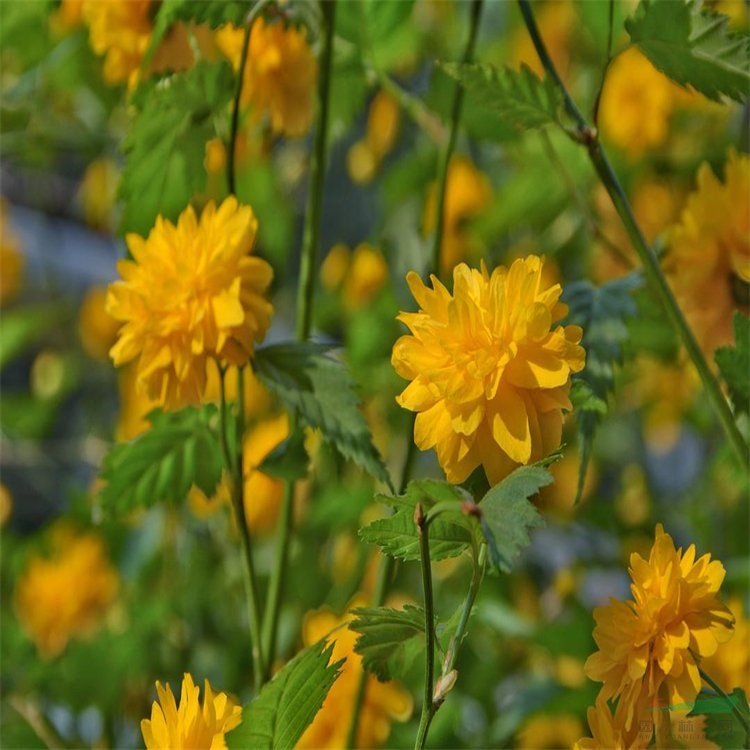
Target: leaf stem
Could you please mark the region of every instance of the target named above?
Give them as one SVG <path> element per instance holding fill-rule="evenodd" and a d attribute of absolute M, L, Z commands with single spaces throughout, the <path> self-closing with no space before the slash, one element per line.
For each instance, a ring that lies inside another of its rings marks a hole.
<path fill-rule="evenodd" d="M 416 505 L 414 519 L 418 532 L 420 547 L 420 557 L 424 598 L 425 632 L 425 644 L 426 648 L 423 699 L 420 719 L 415 746 L 415 750 L 420 750 L 424 748 L 430 724 L 436 710 L 433 698 L 435 643 L 434 622 L 434 611 L 430 553 L 429 546 L 429 525 L 426 517 L 423 513 L 421 504 Z"/>
<path fill-rule="evenodd" d="M 436 222 L 433 249 L 432 266 L 436 275 L 441 276 L 441 257 L 446 190 L 449 168 L 457 137 L 464 97 L 464 88 L 456 82 L 451 111 L 450 129 L 447 143 L 443 152 L 440 167 L 436 216 Z M 474 54 L 478 32 L 483 0 L 473 0 L 471 11 L 469 35 L 462 59 L 463 64 L 472 62 Z"/>
<path fill-rule="evenodd" d="M 244 507 L 243 460 L 241 438 L 233 460 L 227 439 L 228 421 L 226 416 L 227 406 L 225 388 L 226 368 L 220 367 L 220 438 L 226 467 L 230 480 L 232 506 L 241 540 L 244 560 L 243 573 L 248 611 L 253 668 L 254 688 L 257 694 L 263 684 L 265 671 L 261 643 L 261 634 L 257 577 L 253 561 L 251 540 Z M 240 403 L 240 410 L 244 411 L 244 404 Z"/>
<path fill-rule="evenodd" d="M 305 341 L 309 336 L 311 327 L 314 292 L 315 266 L 317 256 L 322 212 L 323 188 L 325 174 L 329 113 L 329 107 L 336 0 L 321 0 L 320 5 L 325 26 L 325 29 L 318 85 L 318 113 L 313 154 L 311 160 L 309 188 L 306 210 L 297 300 L 296 336 L 299 341 Z"/>
<path fill-rule="evenodd" d="M 636 221 L 627 196 L 613 169 L 609 160 L 599 141 L 596 129 L 589 125 L 572 99 L 560 78 L 540 36 L 529 0 L 518 0 L 520 9 L 533 43 L 545 71 L 561 91 L 565 108 L 578 127 L 577 139 L 586 146 L 591 162 L 610 196 L 632 243 L 637 252 L 651 288 L 665 309 L 668 317 L 679 336 L 702 381 L 708 397 L 730 442 L 746 470 L 750 470 L 750 450 L 738 428 L 728 404 L 722 393 L 721 388 L 687 322 L 661 269 L 656 256 L 646 241 Z"/>
<path fill-rule="evenodd" d="M 612 59 L 613 30 L 614 20 L 614 0 L 609 0 L 608 15 L 608 27 L 607 50 L 606 59 L 602 70 L 601 79 L 595 99 L 592 111 L 592 121 L 595 127 L 598 126 L 598 116 L 600 103 L 607 72 Z"/>
<path fill-rule="evenodd" d="M 709 675 L 699 668 L 699 673 L 704 682 L 721 697 L 725 700 L 745 731 L 746 735 L 750 735 L 750 724 L 747 718 L 742 714 L 737 705 L 731 698 Z"/>

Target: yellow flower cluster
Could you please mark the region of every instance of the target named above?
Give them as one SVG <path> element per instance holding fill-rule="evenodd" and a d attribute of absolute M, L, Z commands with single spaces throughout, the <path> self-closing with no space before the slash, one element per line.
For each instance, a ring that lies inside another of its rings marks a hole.
<path fill-rule="evenodd" d="M 123 323 L 118 340 L 110 354 L 117 366 L 137 359 L 137 387 L 169 409 L 201 401 L 206 385 L 208 360 L 213 359 L 225 365 L 243 366 L 249 361 L 255 342 L 263 340 L 274 310 L 264 295 L 272 279 L 272 268 L 264 260 L 250 255 L 257 230 L 257 221 L 250 206 L 240 205 L 234 197 L 228 197 L 218 209 L 211 201 L 204 209 L 199 220 L 191 206 L 182 213 L 176 225 L 160 217 L 146 239 L 130 233 L 126 238 L 133 260 L 119 260 L 118 269 L 123 279 L 110 285 L 107 303 L 108 313 Z"/>
<path fill-rule="evenodd" d="M 141 720 L 141 730 L 147 750 L 172 750 L 179 748 L 221 750 L 226 748 L 225 733 L 239 726 L 242 716 L 242 708 L 236 701 L 222 692 L 214 693 L 207 679 L 204 684 L 204 700 L 200 701 L 200 688 L 195 685 L 190 674 L 184 673 L 179 706 L 176 702 L 170 686 L 165 687 L 157 680 L 156 687 L 158 698 L 152 705 L 151 718 Z"/>
<path fill-rule="evenodd" d="M 425 286 L 415 272 L 408 273 L 407 282 L 421 309 L 415 313 L 402 313 L 397 317 L 412 331 L 394 344 L 391 362 L 399 375 L 411 382 L 396 400 L 402 407 L 417 412 L 414 433 L 415 444 L 423 451 L 435 447 L 439 461 L 449 482 L 460 483 L 480 464 L 493 486 L 519 465 L 541 459 L 560 446 L 563 419 L 562 410 L 572 408 L 568 396 L 571 374 L 583 369 L 585 354 L 579 343 L 583 334 L 579 326 L 554 326 L 568 311 L 560 301 L 561 285 L 542 282 L 543 259 L 533 255 L 513 262 L 509 269 L 498 267 L 490 275 L 483 264 L 480 272 L 460 263 L 454 270 L 454 291 L 453 296 L 434 275 L 432 290 Z"/>
<path fill-rule="evenodd" d="M 724 169 L 724 182 L 719 181 L 706 162 L 698 170 L 696 190 L 690 194 L 679 221 L 670 231 L 663 265 L 680 304 L 701 346 L 708 355 L 717 348 L 733 341 L 732 318 L 736 310 L 750 316 L 750 156 L 730 150 Z"/>
<path fill-rule="evenodd" d="M 334 643 L 331 662 L 346 658 L 339 677 L 330 690 L 320 710 L 297 744 L 297 750 L 342 749 L 347 748 L 347 738 L 353 715 L 360 678 L 363 672 L 362 657 L 353 650 L 358 635 L 344 626 L 354 618 L 350 612 L 339 618 L 327 608 L 306 614 L 303 626 L 303 637 L 306 647 L 331 634 L 326 640 Z M 365 694 L 360 713 L 356 743 L 356 748 L 373 748 L 383 745 L 389 737 L 391 721 L 405 721 L 410 718 L 413 707 L 412 695 L 396 682 L 381 683 L 373 675 L 367 675 Z M 358 601 L 352 607 L 362 606 L 364 602 Z"/>
<path fill-rule="evenodd" d="M 244 106 L 250 105 L 257 120 L 267 114 L 270 118 L 272 130 L 276 133 L 291 136 L 302 136 L 309 130 L 313 115 L 313 96 L 317 75 L 317 63 L 303 31 L 281 22 L 267 24 L 261 16 L 254 22 L 251 30 L 246 64 L 244 72 L 241 102 Z M 232 64 L 235 70 L 239 70 L 244 31 L 228 24 L 216 33 L 216 42 L 219 48 Z"/>
<path fill-rule="evenodd" d="M 468 158 L 458 155 L 452 158 L 448 170 L 444 206 L 441 257 L 441 273 L 450 272 L 457 263 L 467 260 L 476 248 L 476 244 L 465 224 L 480 215 L 487 209 L 492 199 L 492 189 L 488 178 L 474 166 Z M 433 183 L 429 189 L 423 217 L 423 234 L 428 235 L 435 230 L 437 223 L 437 183 Z"/>
<path fill-rule="evenodd" d="M 66 525 L 59 525 L 53 529 L 49 542 L 49 556 L 32 556 L 18 583 L 16 594 L 16 607 L 20 623 L 36 644 L 41 655 L 48 658 L 58 655 L 73 636 L 85 635 L 96 629 L 104 613 L 114 599 L 119 587 L 118 573 L 108 561 L 105 547 L 100 537 L 92 533 L 78 533 Z"/>
<path fill-rule="evenodd" d="M 640 719 L 654 707 L 692 705 L 700 688 L 698 661 L 716 653 L 718 647 L 732 636 L 734 617 L 717 596 L 725 574 L 724 566 L 707 554 L 697 559 L 694 544 L 683 554 L 659 523 L 648 561 L 635 553 L 630 558 L 631 591 L 634 599 L 624 602 L 612 599 L 609 605 L 593 610 L 596 623 L 593 635 L 599 650 L 587 659 L 585 669 L 589 678 L 603 683 L 591 728 L 599 745 L 582 744 L 582 748 L 599 746 L 614 747 L 631 747 L 635 741 Z M 606 700 L 619 697 L 614 717 L 610 715 Z M 618 732 L 625 740 L 617 740 Z"/>
<path fill-rule="evenodd" d="M 347 170 L 352 180 L 359 184 L 367 184 L 373 179 L 383 159 L 392 149 L 398 135 L 400 123 L 400 111 L 397 100 L 385 90 L 379 90 L 373 98 L 369 108 L 366 131 L 364 137 L 352 145 L 347 154 Z"/>

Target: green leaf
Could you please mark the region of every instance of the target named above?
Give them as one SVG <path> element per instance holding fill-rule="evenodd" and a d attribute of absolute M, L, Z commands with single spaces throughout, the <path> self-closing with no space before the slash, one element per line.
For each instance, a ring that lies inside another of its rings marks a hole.
<path fill-rule="evenodd" d="M 325 439 L 333 444 L 344 457 L 351 460 L 375 478 L 390 486 L 390 477 L 377 450 L 373 445 L 371 435 L 361 411 L 353 380 L 342 363 L 326 355 L 327 346 L 308 344 L 278 344 L 257 350 L 254 360 L 254 370 L 260 381 L 305 425 L 320 429 Z"/>
<path fill-rule="evenodd" d="M 749 738 L 745 730 L 734 713 L 732 706 L 737 708 L 746 720 L 750 720 L 750 709 L 744 690 L 737 686 L 728 696 L 729 701 L 723 697 L 707 691 L 703 691 L 699 694 L 691 711 L 688 716 L 704 715 L 705 719 L 704 732 L 706 740 L 713 743 L 722 748 L 746 748 Z"/>
<path fill-rule="evenodd" d="M 552 483 L 553 477 L 547 469 L 537 464 L 518 468 L 486 494 L 479 504 L 481 511 L 481 524 L 488 546 L 492 564 L 509 573 L 513 564 L 523 548 L 529 544 L 528 528 L 543 525 L 543 519 L 528 498 L 536 494 L 540 488 Z"/>
<path fill-rule="evenodd" d="M 360 633 L 355 645 L 355 651 L 362 656 L 364 667 L 382 681 L 387 681 L 405 674 L 419 653 L 423 651 L 424 637 L 424 612 L 421 608 L 411 605 L 405 605 L 404 609 L 400 610 L 385 607 L 367 608 L 360 608 L 353 611 L 355 618 L 349 625 L 349 629 Z"/>
<path fill-rule="evenodd" d="M 362 540 L 379 545 L 384 553 L 403 560 L 420 560 L 419 538 L 414 519 L 414 510 L 419 502 L 425 512 L 438 503 L 455 503 L 457 512 L 470 497 L 461 488 L 436 480 L 416 480 L 410 482 L 404 494 L 395 496 L 376 495 L 375 499 L 394 508 L 394 514 L 386 518 L 378 519 L 360 530 Z M 469 518 L 465 517 L 465 524 L 456 523 L 455 516 L 449 519 L 442 513 L 429 524 L 430 558 L 435 561 L 459 555 L 471 544 L 472 536 Z"/>
<path fill-rule="evenodd" d="M 735 411 L 748 413 L 750 409 L 750 318 L 739 312 L 734 313 L 733 323 L 735 343 L 733 347 L 727 346 L 718 348 L 715 353 L 715 359 L 722 377 L 728 385 Z"/>
<path fill-rule="evenodd" d="M 257 3 L 257 0 L 222 0 L 218 2 L 214 0 L 164 0 L 160 5 L 155 18 L 154 27 L 151 37 L 149 48 L 144 58 L 144 66 L 148 64 L 158 48 L 160 43 L 171 27 L 178 21 L 191 21 L 197 24 L 207 24 L 210 28 L 215 29 L 229 23 L 239 26 Z"/>
<path fill-rule="evenodd" d="M 63 310 L 59 304 L 44 304 L 42 305 L 28 306 L 3 313 L 0 328 L 0 370 L 42 337 L 59 323 L 61 314 Z"/>
<path fill-rule="evenodd" d="M 294 747 L 321 707 L 331 687 L 338 677 L 344 660 L 329 665 L 333 644 L 323 649 L 323 642 L 319 641 L 303 651 L 282 668 L 251 702 L 243 708 L 243 719 L 241 725 L 227 734 L 226 739 L 229 750 L 286 750 Z"/>
<path fill-rule="evenodd" d="M 304 445 L 304 436 L 301 430 L 296 430 L 292 436 L 280 444 L 266 457 L 257 469 L 267 475 L 288 481 L 293 481 L 305 477 L 308 472 L 309 458 Z"/>
<path fill-rule="evenodd" d="M 158 214 L 173 221 L 184 210 L 196 192 L 202 190 L 206 181 L 204 165 L 205 144 L 215 133 L 213 119 L 232 98 L 233 76 L 229 62 L 211 63 L 202 60 L 187 72 L 171 75 L 141 87 L 133 99 L 142 107 L 123 144 L 127 159 L 120 186 L 120 196 L 123 200 L 122 230 L 135 232 L 145 236 L 153 225 Z"/>
<path fill-rule="evenodd" d="M 635 15 L 625 22 L 632 41 L 638 44 L 644 53 L 657 68 L 680 85 L 692 87 L 710 99 L 718 100 L 724 95 L 742 103 L 750 90 L 750 38 L 745 34 L 731 34 L 728 29 L 728 17 L 720 15 L 700 12 L 700 4 L 692 0 L 641 0 Z"/>
<path fill-rule="evenodd" d="M 214 426 L 218 419 L 218 410 L 214 404 L 199 408 L 192 407 L 166 414 L 156 410 L 147 415 L 152 427 L 133 441 L 113 445 L 104 460 L 101 475 L 106 484 L 98 495 L 103 507 L 113 513 L 124 513 L 139 507 L 147 507 L 164 501 L 179 502 L 185 499 L 192 485 L 197 485 L 208 497 L 214 493 L 221 477 L 223 463 L 219 441 Z"/>
<path fill-rule="evenodd" d="M 580 462 L 577 491 L 575 503 L 579 502 L 582 493 L 596 430 L 602 418 L 607 412 L 607 396 L 614 391 L 615 367 L 622 359 L 622 346 L 629 336 L 625 320 L 639 312 L 631 293 L 642 284 L 641 276 L 635 273 L 609 282 L 597 288 L 587 280 L 567 285 L 562 297 L 569 306 L 569 313 L 565 322 L 580 325 L 583 329 L 582 345 L 586 351 L 586 368 L 573 379 L 571 399 L 575 408 Z"/>
<path fill-rule="evenodd" d="M 463 86 L 471 96 L 514 126 L 523 129 L 539 128 L 551 123 L 560 123 L 559 116 L 562 100 L 560 92 L 548 78 L 541 80 L 524 64 L 519 72 L 510 68 L 497 69 L 489 63 L 441 63 L 441 68 Z"/>

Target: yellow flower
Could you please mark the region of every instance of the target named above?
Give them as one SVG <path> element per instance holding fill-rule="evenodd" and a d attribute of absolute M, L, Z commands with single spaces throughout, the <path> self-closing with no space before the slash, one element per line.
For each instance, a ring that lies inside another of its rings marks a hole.
<path fill-rule="evenodd" d="M 736 310 L 750 316 L 750 158 L 745 154 L 738 155 L 732 148 L 725 163 L 723 184 L 716 177 L 707 163 L 702 164 L 697 174 L 697 188 L 689 197 L 678 224 L 670 231 L 663 265 L 680 304 L 701 346 L 707 354 L 733 341 L 732 318 Z"/>
<path fill-rule="evenodd" d="M 339 618 L 327 608 L 306 614 L 303 625 L 303 637 L 306 647 L 326 636 L 329 643 L 334 642 L 332 661 L 346 659 L 339 677 L 328 694 L 320 710 L 297 744 L 298 750 L 329 749 L 345 748 L 360 678 L 363 672 L 362 659 L 353 649 L 358 635 L 346 627 L 339 627 L 351 621 L 353 617 L 350 612 Z M 356 748 L 370 748 L 383 745 L 388 738 L 392 721 L 405 721 L 410 718 L 413 707 L 412 696 L 401 685 L 394 681 L 381 683 L 373 675 L 367 675 L 365 695 L 359 719 Z M 364 602 L 356 600 L 351 607 L 363 606 Z"/>
<path fill-rule="evenodd" d="M 341 286 L 346 276 L 350 263 L 350 251 L 348 246 L 342 243 L 337 243 L 330 250 L 320 267 L 320 277 L 322 285 L 329 291 L 334 291 Z"/>
<path fill-rule="evenodd" d="M 48 556 L 32 556 L 18 583 L 16 593 L 16 607 L 20 623 L 34 641 L 41 655 L 48 658 L 58 655 L 65 647 L 71 637 L 90 633 L 97 627 L 105 611 L 115 598 L 119 583 L 117 571 L 109 562 L 104 544 L 100 537 L 92 533 L 78 533 L 66 525 L 57 525 L 50 535 Z"/>
<path fill-rule="evenodd" d="M 117 188 L 119 180 L 119 171 L 116 165 L 108 159 L 97 159 L 88 166 L 85 173 L 79 190 L 78 197 L 82 207 L 85 220 L 88 225 L 99 230 L 110 230 L 113 222 L 113 211 L 115 204 Z"/>
<path fill-rule="evenodd" d="M 352 180 L 359 184 L 369 183 L 373 178 L 385 156 L 391 151 L 398 135 L 400 124 L 400 111 L 397 100 L 385 90 L 379 90 L 374 97 L 370 105 L 365 136 L 351 146 L 347 153 L 347 170 Z"/>
<path fill-rule="evenodd" d="M 742 688 L 746 693 L 750 693 L 750 622 L 746 615 L 742 600 L 739 596 L 731 596 L 728 605 L 735 619 L 734 634 L 728 642 L 724 644 L 712 655 L 701 661 L 701 668 L 723 689 L 730 694 L 736 687 Z"/>
<path fill-rule="evenodd" d="M 580 735 L 582 731 L 582 725 L 580 720 L 577 716 L 570 714 L 539 714 L 526 719 L 519 729 L 516 747 L 520 750 L 540 750 L 564 748 L 570 747 Z"/>
<path fill-rule="evenodd" d="M 579 345 L 582 333 L 580 326 L 554 326 L 567 312 L 567 307 L 558 301 L 562 290 L 559 284 L 548 286 L 541 282 L 543 259 L 533 256 L 514 261 L 510 268 L 497 267 L 490 276 L 484 264 L 480 272 L 462 264 L 454 268 L 454 296 L 433 276 L 433 289 L 427 288 L 413 271 L 406 279 L 421 309 L 416 313 L 401 313 L 398 317 L 413 333 L 402 337 L 393 345 L 392 364 L 400 376 L 412 381 L 396 399 L 401 406 L 417 413 L 414 434 L 415 443 L 422 451 L 434 447 L 449 482 L 460 483 L 481 464 L 491 484 L 495 484 L 517 466 L 541 459 L 560 445 L 563 418 L 561 410 L 572 408 L 568 399 L 570 375 L 583 369 L 585 353 Z"/>
<path fill-rule="evenodd" d="M 623 706 L 622 701 L 618 706 L 613 716 L 607 701 L 599 694 L 594 707 L 589 707 L 587 711 L 587 719 L 592 736 L 588 738 L 583 738 L 573 743 L 573 750 L 638 750 L 648 747 L 653 734 L 653 715 L 643 712 L 629 730 L 625 728 Z"/>
<path fill-rule="evenodd" d="M 106 307 L 107 288 L 98 286 L 89 289 L 86 293 L 79 314 L 79 333 L 83 347 L 87 354 L 95 359 L 106 361 L 109 350 L 115 342 L 120 324 L 107 312 Z"/>
<path fill-rule="evenodd" d="M 83 7 L 84 0 L 62 0 L 58 9 L 53 14 L 51 18 L 51 27 L 56 33 L 61 34 L 67 31 L 71 30 L 80 25 L 82 21 Z"/>
<path fill-rule="evenodd" d="M 151 14 L 151 0 L 84 0 L 82 13 L 89 30 L 90 45 L 96 54 L 105 58 L 103 72 L 105 81 L 109 84 L 127 83 L 131 89 L 138 81 L 141 62 L 150 42 L 152 29 Z"/>
<path fill-rule="evenodd" d="M 609 605 L 594 609 L 596 625 L 593 635 L 599 651 L 590 656 L 585 667 L 589 678 L 603 683 L 600 694 L 603 699 L 618 697 L 623 706 L 625 730 L 631 730 L 639 702 L 657 697 L 662 704 L 692 704 L 700 688 L 700 679 L 697 660 L 714 654 L 719 645 L 732 637 L 733 615 L 719 600 L 718 591 L 725 575 L 724 566 L 707 554 L 696 560 L 695 546 L 691 545 L 685 553 L 675 547 L 672 539 L 659 523 L 656 528 L 655 541 L 648 560 L 635 553 L 630 558 L 631 589 L 633 601 L 622 602 L 612 599 Z"/>
<path fill-rule="evenodd" d="M 16 297 L 20 289 L 24 263 L 24 258 L 21 252 L 19 240 L 12 230 L 8 221 L 6 201 L 0 197 L 0 306 L 5 306 Z"/>
<path fill-rule="evenodd" d="M 204 700 L 200 700 L 200 688 L 194 685 L 191 675 L 185 672 L 183 679 L 179 706 L 176 702 L 170 686 L 165 687 L 157 680 L 156 687 L 158 698 L 152 705 L 151 718 L 141 720 L 141 729 L 147 750 L 173 750 L 177 748 L 196 750 L 218 750 L 226 748 L 225 733 L 239 726 L 242 716 L 242 707 L 222 691 L 215 694 L 206 678 L 204 685 Z"/>
<path fill-rule="evenodd" d="M 492 197 L 492 190 L 488 178 L 474 166 L 468 158 L 456 154 L 451 160 L 447 177 L 443 219 L 443 240 L 441 256 L 441 272 L 448 272 L 458 263 L 467 259 L 475 244 L 472 237 L 466 228 L 466 223 L 480 215 L 490 204 Z M 437 183 L 433 183 L 429 189 L 423 217 L 423 234 L 428 235 L 434 231 L 437 223 Z"/>
<path fill-rule="evenodd" d="M 599 107 L 599 123 L 605 139 L 622 149 L 632 158 L 637 158 L 647 151 L 663 145 L 669 132 L 669 120 L 682 95 L 677 86 L 655 68 L 637 47 L 633 46 L 616 56 L 608 67 Z"/>
<path fill-rule="evenodd" d="M 344 303 L 351 311 L 367 305 L 378 293 L 388 279 L 388 265 L 380 252 L 367 243 L 361 243 L 354 249 L 344 284 L 343 293 Z"/>
<path fill-rule="evenodd" d="M 13 510 L 13 497 L 7 486 L 0 481 L 0 527 L 3 527 L 11 517 Z"/>
<path fill-rule="evenodd" d="M 292 136 L 303 136 L 311 126 L 313 113 L 313 96 L 317 75 L 317 63 L 303 31 L 280 22 L 267 24 L 262 17 L 254 22 L 251 30 L 241 98 L 242 105 L 251 105 L 257 119 L 267 113 L 270 117 L 272 130 L 276 133 Z M 216 41 L 219 48 L 232 63 L 236 71 L 239 67 L 244 31 L 228 24 L 216 33 Z"/>
<path fill-rule="evenodd" d="M 250 207 L 241 205 L 230 196 L 217 209 L 212 201 L 205 207 L 199 221 L 191 206 L 182 213 L 176 225 L 160 217 L 146 239 L 130 233 L 126 238 L 133 260 L 118 261 L 118 270 L 124 279 L 110 285 L 107 303 L 107 311 L 123 324 L 117 342 L 110 353 L 116 366 L 137 359 L 137 387 L 169 409 L 200 401 L 206 387 L 207 363 L 212 358 L 224 364 L 242 366 L 248 362 L 256 341 L 262 340 L 269 325 L 273 308 L 264 295 L 271 281 L 272 269 L 264 260 L 250 256 L 257 229 L 257 221 Z"/>

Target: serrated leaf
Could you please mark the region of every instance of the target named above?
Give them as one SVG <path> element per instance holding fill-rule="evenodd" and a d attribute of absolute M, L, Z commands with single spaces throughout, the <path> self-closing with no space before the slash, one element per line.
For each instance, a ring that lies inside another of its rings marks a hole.
<path fill-rule="evenodd" d="M 677 83 L 685 86 L 689 85 L 710 99 L 719 100 L 723 95 L 742 102 L 750 90 L 750 38 L 745 34 L 731 34 L 728 29 L 728 18 L 722 15 L 700 12 L 700 4 L 692 0 L 641 0 L 635 15 L 626 21 L 626 27 L 631 38 L 658 69 Z"/>
<path fill-rule="evenodd" d="M 367 608 L 360 608 L 353 611 L 355 618 L 349 625 L 349 629 L 360 633 L 355 645 L 355 651 L 362 656 L 364 667 L 382 681 L 387 681 L 405 674 L 418 654 L 423 651 L 424 641 L 424 610 L 410 604 L 399 610 L 385 607 Z"/>
<path fill-rule="evenodd" d="M 134 99 L 141 109 L 123 144 L 127 159 L 120 186 L 120 196 L 123 200 L 122 230 L 135 232 L 145 236 L 153 225 L 158 214 L 174 221 L 197 192 L 204 188 L 206 177 L 204 162 L 205 144 L 214 134 L 213 118 L 231 99 L 234 79 L 229 62 L 210 63 L 201 61 L 188 71 L 171 75 L 143 86 Z"/>
<path fill-rule="evenodd" d="M 704 716 L 705 721 L 703 729 L 706 740 L 721 748 L 745 748 L 750 738 L 742 725 L 734 713 L 733 707 L 745 717 L 746 721 L 750 719 L 750 708 L 744 690 L 737 686 L 726 698 L 703 690 L 698 696 L 688 717 Z"/>
<path fill-rule="evenodd" d="M 297 430 L 291 437 L 281 443 L 266 457 L 258 468 L 263 474 L 288 481 L 294 481 L 304 477 L 308 474 L 309 457 L 304 445 L 304 437 L 301 431 Z"/>
<path fill-rule="evenodd" d="M 326 355 L 327 347 L 311 343 L 301 344 L 296 343 L 270 346 L 257 350 L 254 360 L 254 370 L 258 378 L 303 425 L 320 429 L 325 439 L 334 445 L 340 453 L 380 481 L 390 485 L 390 478 L 380 455 L 372 442 L 372 438 L 360 408 L 360 402 L 355 390 L 355 384 L 344 364 Z"/>
<path fill-rule="evenodd" d="M 425 512 L 439 502 L 455 502 L 457 511 L 469 496 L 460 488 L 438 480 L 417 480 L 410 482 L 404 494 L 395 496 L 376 495 L 375 499 L 394 508 L 394 514 L 386 518 L 378 519 L 360 530 L 360 537 L 365 541 L 376 544 L 388 555 L 404 560 L 420 560 L 419 538 L 413 515 L 418 502 Z M 467 517 L 464 526 L 441 514 L 432 521 L 429 526 L 430 558 L 435 561 L 459 555 L 471 544 L 472 535 Z"/>
<path fill-rule="evenodd" d="M 576 399 L 576 420 L 580 461 L 577 490 L 575 502 L 579 502 L 584 485 L 595 433 L 601 419 L 607 412 L 607 396 L 614 391 L 615 367 L 622 360 L 622 345 L 629 336 L 625 320 L 638 312 L 632 293 L 642 282 L 640 274 L 634 273 L 620 279 L 616 279 L 598 287 L 587 281 L 576 282 L 567 286 L 563 294 L 563 300 L 570 308 L 565 322 L 580 325 L 583 329 L 582 345 L 586 352 L 586 365 L 584 370 L 573 378 L 571 397 Z"/>
<path fill-rule="evenodd" d="M 733 322 L 735 344 L 732 346 L 718 347 L 714 356 L 722 377 L 728 385 L 735 411 L 748 413 L 750 409 L 750 318 L 739 312 L 735 312 Z"/>
<path fill-rule="evenodd" d="M 528 528 L 543 525 L 543 519 L 529 499 L 538 492 L 540 488 L 552 483 L 553 477 L 547 469 L 539 465 L 531 465 L 518 468 L 488 492 L 480 502 L 482 528 L 488 547 L 492 564 L 509 573 L 513 564 L 523 548 L 529 544 Z"/>
<path fill-rule="evenodd" d="M 214 0 L 163 0 L 157 12 L 148 50 L 144 58 L 144 65 L 148 65 L 163 39 L 171 27 L 178 21 L 191 22 L 198 24 L 205 24 L 214 30 L 229 23 L 239 26 L 259 0 L 222 0 L 218 2 Z"/>
<path fill-rule="evenodd" d="M 243 708 L 242 724 L 225 736 L 229 750 L 286 750 L 294 747 L 321 707 L 331 687 L 339 676 L 344 660 L 329 664 L 334 644 L 324 647 L 322 640 L 303 651 L 282 668 L 263 688 L 257 697 Z"/>
<path fill-rule="evenodd" d="M 562 102 L 562 97 L 557 87 L 548 79 L 540 80 L 528 66 L 522 65 L 520 72 L 509 68 L 499 69 L 487 63 L 441 63 L 441 68 L 450 76 L 459 82 L 471 96 L 512 125 L 522 129 L 538 128 L 551 123 L 560 123 L 559 114 Z"/>
<path fill-rule="evenodd" d="M 217 409 L 213 404 L 200 408 L 192 407 L 166 414 L 156 410 L 147 415 L 152 427 L 133 441 L 113 445 L 103 461 L 101 477 L 106 484 L 98 495 L 102 505 L 108 513 L 126 513 L 138 507 L 148 507 L 160 502 L 179 502 L 185 499 L 192 485 L 197 485 L 208 497 L 214 493 L 221 477 L 223 462 L 218 437 L 210 425 L 216 419 Z"/>

